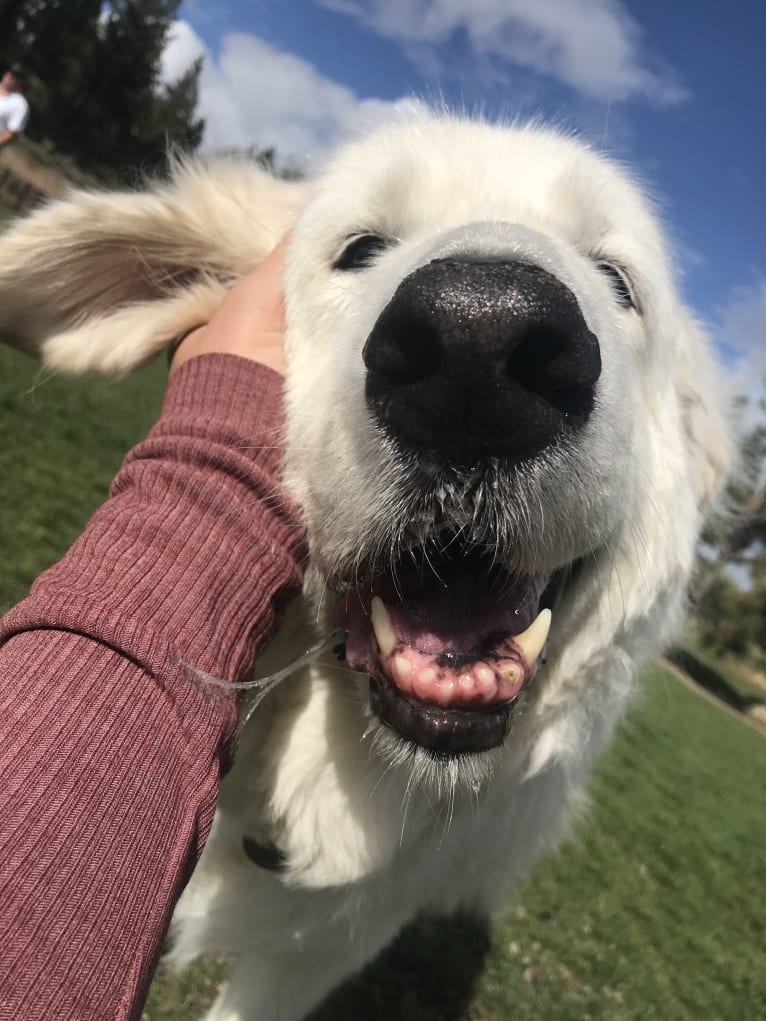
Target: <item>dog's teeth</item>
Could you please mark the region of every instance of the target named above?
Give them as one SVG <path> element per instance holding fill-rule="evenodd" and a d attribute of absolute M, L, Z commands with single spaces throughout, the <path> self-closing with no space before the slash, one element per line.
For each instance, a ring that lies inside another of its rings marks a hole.
<path fill-rule="evenodd" d="M 522 679 L 523 673 L 522 668 L 517 664 L 513 663 L 509 663 L 502 668 L 502 674 L 504 679 L 509 683 L 513 685 L 517 684 Z"/>
<path fill-rule="evenodd" d="M 494 674 L 490 667 L 481 664 L 476 670 L 476 674 L 478 678 L 483 685 L 494 685 L 495 677 L 494 679 Z"/>
<path fill-rule="evenodd" d="M 425 702 L 430 702 L 436 693 L 435 690 L 438 670 L 432 666 L 428 666 L 421 669 L 413 675 L 413 689 L 415 696 Z"/>
<path fill-rule="evenodd" d="M 486 673 L 481 670 L 477 671 L 477 680 L 476 687 L 479 693 L 487 699 L 491 698 L 494 694 L 496 689 L 496 683 L 492 671 L 488 669 Z"/>
<path fill-rule="evenodd" d="M 411 675 L 413 667 L 411 662 L 404 655 L 397 655 L 393 661 L 393 668 L 397 678 L 401 681 L 407 680 Z"/>
<path fill-rule="evenodd" d="M 390 655 L 396 645 L 396 637 L 391 624 L 388 612 L 380 597 L 374 596 L 371 603 L 371 620 L 373 629 L 380 651 L 385 655 Z"/>
<path fill-rule="evenodd" d="M 540 654 L 546 642 L 550 628 L 552 616 L 550 609 L 545 608 L 541 611 L 535 620 L 525 632 L 513 638 L 514 643 L 520 647 L 529 666 L 533 666 Z"/>
<path fill-rule="evenodd" d="M 444 706 L 448 706 L 452 702 L 457 682 L 454 678 L 448 677 L 443 677 L 438 680 L 435 694 L 438 702 Z"/>
<path fill-rule="evenodd" d="M 472 674 L 467 673 L 462 675 L 458 679 L 458 683 L 465 694 L 469 693 L 473 691 L 475 687 L 475 680 Z M 490 668 L 484 668 L 488 670 Z"/>

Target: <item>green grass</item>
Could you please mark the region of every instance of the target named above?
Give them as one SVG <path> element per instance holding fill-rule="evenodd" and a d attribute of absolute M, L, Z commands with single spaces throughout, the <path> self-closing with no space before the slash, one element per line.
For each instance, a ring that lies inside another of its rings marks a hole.
<path fill-rule="evenodd" d="M 379 961 L 320 1008 L 312 1021 L 707 1021 L 766 1021 L 766 894 L 766 740 L 690 692 L 659 670 L 648 671 L 637 703 L 596 772 L 591 788 L 592 804 L 559 854 L 540 863 L 526 879 L 514 903 L 490 931 L 474 919 L 425 920 L 412 927 Z M 63 552 L 102 500 L 125 451 L 147 431 L 158 412 L 165 369 L 159 364 L 122 383 L 42 378 L 33 362 L 0 348 L 0 479 L 0 608 L 22 597 L 32 579 Z M 158 977 L 145 1012 L 150 1021 L 194 1021 L 214 995 L 224 970 L 209 962 L 178 977 Z"/>
<path fill-rule="evenodd" d="M 591 792 L 593 807 L 561 854 L 541 865 L 521 889 L 522 918 L 511 915 L 499 928 L 482 988 L 486 1002 L 500 1018 L 599 1019 L 606 1021 L 728 1021 L 766 1018 L 766 973 L 763 956 L 766 916 L 762 884 L 766 859 L 766 740 L 697 697 L 657 669 L 643 677 L 643 694 L 595 775 Z M 529 982 L 515 962 L 529 958 Z M 520 948 L 515 956 L 505 952 L 513 939 Z"/>
<path fill-rule="evenodd" d="M 52 378 L 31 360 L 0 345 L 0 477 L 3 489 L 0 504 L 0 609 L 20 600 L 37 574 L 57 559 L 81 530 L 88 517 L 106 497 L 110 483 L 128 449 L 148 431 L 159 410 L 166 372 L 160 363 L 118 384 L 102 380 Z"/>

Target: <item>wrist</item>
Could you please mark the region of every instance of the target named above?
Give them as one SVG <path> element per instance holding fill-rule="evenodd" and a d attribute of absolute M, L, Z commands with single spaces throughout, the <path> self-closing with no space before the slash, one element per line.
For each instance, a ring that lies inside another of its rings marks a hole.
<path fill-rule="evenodd" d="M 171 376 L 186 362 L 196 357 L 207 354 L 226 354 L 238 356 L 263 365 L 283 375 L 284 371 L 283 337 L 282 330 L 265 331 L 249 333 L 235 329 L 226 331 L 209 324 L 202 324 L 191 329 L 179 337 L 168 350 L 168 357 Z"/>
<path fill-rule="evenodd" d="M 183 362 L 183 360 L 176 361 L 176 356 L 181 346 L 186 339 L 199 330 L 204 329 L 206 324 L 200 324 L 192 327 L 177 336 L 168 347 L 166 351 L 166 355 L 170 373 L 171 375 Z"/>

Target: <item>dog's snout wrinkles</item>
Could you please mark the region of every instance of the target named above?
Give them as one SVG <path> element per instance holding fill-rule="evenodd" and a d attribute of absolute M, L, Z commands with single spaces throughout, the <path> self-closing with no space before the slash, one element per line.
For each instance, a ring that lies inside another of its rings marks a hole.
<path fill-rule="evenodd" d="M 542 268 L 519 262 L 479 262 L 443 258 L 427 264 L 404 279 L 375 325 L 362 353 L 368 372 L 367 401 L 381 421 L 406 445 L 447 456 L 451 461 L 468 462 L 491 455 L 520 461 L 539 453 L 568 431 L 584 424 L 590 412 L 601 368 L 599 342 L 587 326 L 573 292 Z"/>

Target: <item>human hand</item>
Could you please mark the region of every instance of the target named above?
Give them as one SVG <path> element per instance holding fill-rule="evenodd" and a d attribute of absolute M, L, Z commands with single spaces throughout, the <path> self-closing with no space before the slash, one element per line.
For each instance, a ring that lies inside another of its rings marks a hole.
<path fill-rule="evenodd" d="M 281 281 L 287 237 L 286 235 L 273 250 L 260 264 L 229 291 L 209 323 L 196 328 L 184 337 L 172 356 L 170 366 L 171 375 L 185 362 L 197 356 L 212 353 L 224 353 L 237 355 L 262 363 L 283 374 L 285 369 L 283 345 L 284 325 L 284 313 Z"/>

